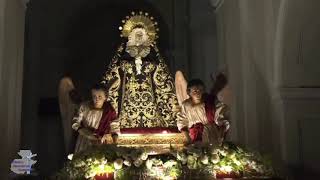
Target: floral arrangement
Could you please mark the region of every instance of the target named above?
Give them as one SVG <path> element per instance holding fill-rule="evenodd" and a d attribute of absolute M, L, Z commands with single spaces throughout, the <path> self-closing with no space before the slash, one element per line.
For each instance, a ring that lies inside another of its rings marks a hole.
<path fill-rule="evenodd" d="M 249 177 L 271 177 L 275 176 L 274 170 L 272 167 L 271 162 L 268 158 L 262 157 L 259 153 L 255 153 L 244 149 L 229 142 L 225 142 L 222 146 L 218 147 L 208 146 L 204 147 L 198 146 L 191 146 L 183 151 L 177 152 L 176 156 L 178 161 L 182 162 L 182 165 L 186 165 L 189 170 L 196 170 L 196 173 L 212 177 L 223 178 L 232 177 L 230 178 Z"/>
<path fill-rule="evenodd" d="M 181 176 L 182 172 L 182 166 L 180 162 L 175 159 L 175 157 L 168 155 L 162 155 L 151 158 L 147 160 L 145 164 L 146 169 L 144 172 L 144 177 L 148 179 L 154 178 L 155 179 L 177 179 Z"/>
<path fill-rule="evenodd" d="M 199 177 L 215 177 L 219 178 L 226 177 L 271 177 L 275 176 L 274 171 L 271 165 L 271 162 L 261 156 L 260 154 L 251 152 L 231 143 L 225 143 L 220 147 L 206 146 L 202 146 L 192 145 L 181 151 L 173 150 L 167 154 L 149 156 L 143 149 L 119 147 L 112 145 L 105 145 L 94 147 L 86 151 L 81 152 L 73 156 L 68 156 L 69 160 L 65 166 L 53 179 L 99 179 L 99 175 L 105 177 L 100 179 L 126 179 L 134 177 L 141 179 L 184 179 L 191 175 L 196 175 Z"/>
<path fill-rule="evenodd" d="M 53 179 L 93 179 L 98 176 L 106 174 L 113 174 L 119 172 L 119 176 L 125 176 L 124 171 L 130 172 L 132 169 L 136 170 L 140 168 L 143 163 L 148 157 L 148 156 L 143 150 L 123 147 L 119 147 L 112 145 L 103 145 L 101 146 L 95 146 L 85 151 L 80 152 L 75 155 L 69 155 L 67 159 L 71 160 L 67 162 L 65 166 Z"/>

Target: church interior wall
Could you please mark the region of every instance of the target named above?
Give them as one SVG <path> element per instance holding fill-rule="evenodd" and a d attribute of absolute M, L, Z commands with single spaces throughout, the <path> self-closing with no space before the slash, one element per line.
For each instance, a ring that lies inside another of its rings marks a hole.
<path fill-rule="evenodd" d="M 319 33 L 316 13 L 315 9 L 319 7 L 319 2 L 313 1 L 291 1 L 279 0 L 259 2 L 255 1 L 246 0 L 242 1 L 226 1 L 217 13 L 219 44 L 220 61 L 227 64 L 231 84 L 234 97 L 234 102 L 232 106 L 232 118 L 237 130 L 237 134 L 233 136 L 236 140 L 251 147 L 259 149 L 263 152 L 273 152 L 274 162 L 290 173 L 294 173 L 297 167 L 300 173 L 307 169 L 311 171 L 317 169 L 315 165 L 319 158 L 316 152 L 319 148 L 310 137 L 318 137 L 314 127 L 318 126 L 320 113 L 317 108 L 319 101 L 319 69 L 318 53 Z"/>
<path fill-rule="evenodd" d="M 287 145 L 284 148 L 284 159 L 294 170 L 299 169 L 305 171 L 319 171 L 319 165 L 316 164 L 320 159 L 318 153 L 320 149 L 319 145 L 313 143 L 316 138 L 320 135 L 318 131 L 315 131 L 315 127 L 319 125 L 320 112 L 318 107 L 320 101 L 319 96 L 320 90 L 319 85 L 320 83 L 319 78 L 320 72 L 318 68 L 320 64 L 318 59 L 319 55 L 319 24 L 317 18 L 318 9 L 320 5 L 319 1 L 309 1 L 305 2 L 297 1 L 288 1 L 286 7 L 281 37 L 282 37 L 282 53 L 277 54 L 279 59 L 283 59 L 279 65 L 279 81 L 280 93 L 283 101 L 284 115 L 282 121 L 284 133 L 283 143 Z"/>

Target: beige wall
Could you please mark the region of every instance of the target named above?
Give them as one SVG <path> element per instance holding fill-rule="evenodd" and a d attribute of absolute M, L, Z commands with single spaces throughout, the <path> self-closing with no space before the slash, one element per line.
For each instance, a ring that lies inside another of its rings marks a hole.
<path fill-rule="evenodd" d="M 11 160 L 16 157 L 19 148 L 20 138 L 20 125 L 21 103 L 22 80 L 23 60 L 24 30 L 24 10 L 23 3 L 18 0 L 0 0 L 0 118 L 0 135 L 1 139 L 0 143 L 0 179 L 5 179 L 8 174 Z"/>
<path fill-rule="evenodd" d="M 249 145 L 254 148 L 269 151 L 271 132 L 267 132 L 271 125 L 270 116 L 270 102 L 273 90 L 273 65 L 272 56 L 276 29 L 275 26 L 277 20 L 276 13 L 274 6 L 279 6 L 279 4 L 274 4 L 275 1 L 258 1 L 246 0 L 240 1 L 226 0 L 222 7 L 217 11 L 218 23 L 219 51 L 220 64 L 227 64 L 232 88 L 235 96 L 232 109 L 233 115 L 234 132 L 233 137 L 236 141 Z M 261 136 L 259 135 L 267 133 L 269 136 Z"/>

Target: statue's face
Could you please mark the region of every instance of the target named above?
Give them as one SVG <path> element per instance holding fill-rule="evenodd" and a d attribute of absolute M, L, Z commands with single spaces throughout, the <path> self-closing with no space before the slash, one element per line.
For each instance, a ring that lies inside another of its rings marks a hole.
<path fill-rule="evenodd" d="M 134 34 L 135 36 L 136 41 L 141 42 L 143 39 L 143 32 L 142 31 L 138 31 Z"/>
<path fill-rule="evenodd" d="M 128 45 L 133 45 L 137 46 L 144 45 L 148 42 L 149 38 L 149 37 L 145 29 L 143 28 L 136 28 L 132 30 L 128 38 Z"/>
<path fill-rule="evenodd" d="M 204 92 L 204 87 L 202 86 L 192 86 L 189 91 L 189 95 L 191 98 L 193 102 L 198 103 L 202 101 L 202 97 Z"/>
<path fill-rule="evenodd" d="M 96 90 L 94 89 L 91 91 L 93 104 L 95 108 L 102 108 L 104 103 L 106 100 L 107 99 L 104 91 L 102 90 Z"/>

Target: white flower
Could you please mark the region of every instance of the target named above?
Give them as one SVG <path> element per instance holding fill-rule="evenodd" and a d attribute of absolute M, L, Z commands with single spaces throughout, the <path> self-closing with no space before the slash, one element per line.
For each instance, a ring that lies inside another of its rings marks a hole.
<path fill-rule="evenodd" d="M 256 170 L 258 171 L 256 172 L 263 174 L 261 173 L 265 173 L 264 172 L 263 168 L 264 169 L 263 165 L 259 165 Z"/>
<path fill-rule="evenodd" d="M 201 157 L 201 162 L 206 165 L 207 164 L 209 163 L 209 159 L 207 155 L 205 155 Z"/>
<path fill-rule="evenodd" d="M 219 150 L 217 148 L 213 148 L 212 150 L 211 148 L 211 154 L 218 154 Z"/>
<path fill-rule="evenodd" d="M 148 156 L 149 155 L 145 152 L 141 154 L 140 159 L 144 161 L 147 160 Z"/>
<path fill-rule="evenodd" d="M 200 156 L 201 152 L 195 152 L 197 153 L 193 153 L 193 156 L 197 158 L 199 158 L 201 155 Z"/>
<path fill-rule="evenodd" d="M 96 164 L 100 164 L 100 163 L 97 159 L 92 163 Z"/>
<path fill-rule="evenodd" d="M 152 160 L 147 160 L 146 163 L 147 170 L 148 168 L 150 170 L 152 168 L 153 162 Z"/>
<path fill-rule="evenodd" d="M 85 175 L 85 178 L 88 179 L 92 177 L 90 174 L 90 173 L 87 172 Z"/>
<path fill-rule="evenodd" d="M 250 160 L 249 160 L 245 158 L 243 158 L 242 161 L 243 164 L 246 165 L 250 165 Z"/>
<path fill-rule="evenodd" d="M 220 159 L 218 154 L 212 154 L 211 161 L 214 165 L 215 164 L 219 162 L 220 160 Z"/>
<path fill-rule="evenodd" d="M 187 159 L 187 165 L 189 169 L 195 169 L 197 165 L 196 161 L 197 163 L 197 158 L 193 156 L 189 155 Z"/>
<path fill-rule="evenodd" d="M 87 164 L 83 161 L 79 161 L 75 163 L 75 167 L 81 167 L 86 165 Z"/>
<path fill-rule="evenodd" d="M 191 155 L 188 155 L 187 159 L 188 163 L 191 162 L 189 163 L 194 163 L 197 159 L 197 158 Z"/>
<path fill-rule="evenodd" d="M 229 155 L 229 158 L 234 159 L 236 154 L 237 153 L 233 152 Z"/>
<path fill-rule="evenodd" d="M 95 172 L 91 171 L 90 171 L 85 174 L 85 178 L 88 179 L 92 178 L 97 174 Z"/>
<path fill-rule="evenodd" d="M 124 162 L 123 159 L 119 158 L 120 159 L 116 159 L 114 163 L 114 168 L 117 170 L 121 169 L 123 165 Z"/>
<path fill-rule="evenodd" d="M 227 154 L 227 152 L 223 150 L 221 150 L 219 151 L 222 156 L 226 156 Z"/>
<path fill-rule="evenodd" d="M 233 169 L 232 168 L 231 166 L 222 166 L 220 169 L 221 171 L 230 173 Z"/>
<path fill-rule="evenodd" d="M 236 159 L 233 159 L 234 163 L 238 166 L 242 165 L 241 164 L 241 162 Z"/>
<path fill-rule="evenodd" d="M 70 154 L 67 156 L 69 160 L 72 160 L 73 158 L 73 154 Z"/>
<path fill-rule="evenodd" d="M 106 160 L 102 160 L 102 164 L 106 165 L 108 161 Z"/>
<path fill-rule="evenodd" d="M 216 170 L 213 170 L 212 172 L 212 176 L 215 180 L 216 178 Z"/>
<path fill-rule="evenodd" d="M 251 166 L 251 168 L 256 169 L 257 169 L 257 166 L 255 162 L 253 160 L 249 166 Z"/>
<path fill-rule="evenodd" d="M 157 166 L 162 166 L 163 164 L 162 160 L 161 159 L 157 159 L 153 158 L 152 160 L 154 165 Z"/>
<path fill-rule="evenodd" d="M 177 159 L 181 161 L 183 163 L 181 164 L 186 164 L 187 162 L 187 157 L 185 153 L 179 153 L 178 151 L 177 155 Z"/>
<path fill-rule="evenodd" d="M 136 159 L 133 163 L 136 167 L 140 167 L 142 165 L 143 161 L 140 159 Z"/>
<path fill-rule="evenodd" d="M 170 161 L 165 162 L 163 166 L 166 168 L 169 168 L 176 165 L 177 163 L 177 162 L 173 160 L 168 160 Z"/>
<path fill-rule="evenodd" d="M 125 165 L 129 167 L 131 166 L 131 161 L 127 160 L 126 160 L 122 163 Z"/>
<path fill-rule="evenodd" d="M 105 166 L 104 164 L 100 164 L 99 167 L 100 172 L 102 172 L 104 170 Z"/>
<path fill-rule="evenodd" d="M 228 145 L 224 144 L 226 145 L 223 145 L 223 148 L 227 150 L 229 149 Z"/>

